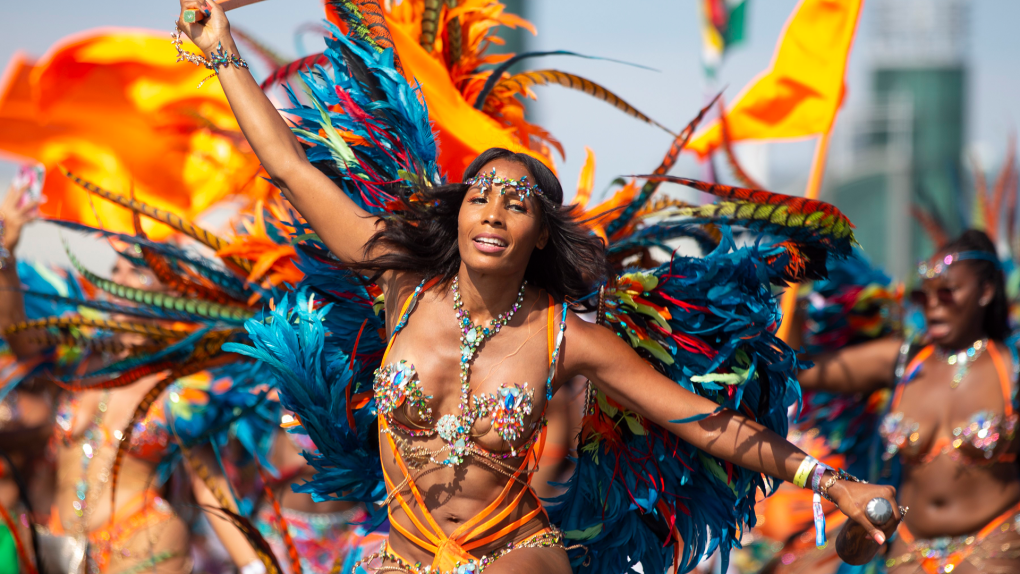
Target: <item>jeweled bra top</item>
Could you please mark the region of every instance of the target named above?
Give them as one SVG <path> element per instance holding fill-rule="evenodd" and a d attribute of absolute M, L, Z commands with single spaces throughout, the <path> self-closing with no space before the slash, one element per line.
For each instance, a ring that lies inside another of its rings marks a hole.
<path fill-rule="evenodd" d="M 1000 462 L 1014 462 L 1016 457 L 1014 453 L 1006 452 L 994 455 L 1002 443 L 1011 443 L 1015 436 L 1018 419 L 1013 407 L 1009 372 L 994 343 L 989 343 L 988 351 L 995 365 L 1004 399 L 1004 413 L 1000 415 L 988 410 L 983 410 L 973 414 L 965 423 L 955 426 L 952 430 L 952 438 L 945 436 L 935 439 L 931 437 L 922 442 L 920 424 L 906 417 L 898 408 L 904 387 L 916 377 L 924 361 L 932 355 L 933 346 L 926 347 L 907 365 L 898 381 L 889 413 L 883 419 L 879 431 L 886 445 L 882 458 L 887 461 L 899 454 L 909 464 L 927 464 L 942 455 L 947 455 L 960 464 L 980 466 Z M 927 450 L 922 451 L 926 443 L 931 443 Z"/>
<path fill-rule="evenodd" d="M 545 425 L 545 417 L 526 429 L 526 420 L 534 410 L 534 389 L 527 384 L 505 383 L 494 392 L 468 396 L 468 408 L 461 415 L 445 414 L 436 420 L 429 402 L 435 397 L 425 394 L 422 383 L 414 366 L 404 361 L 386 364 L 385 360 L 398 332 L 405 326 L 421 292 L 429 287 L 422 282 L 408 300 L 392 335 L 383 360 L 384 365 L 376 371 L 373 385 L 378 413 L 385 418 L 388 426 L 412 437 L 440 437 L 450 452 L 446 459 L 434 462 L 449 466 L 460 464 L 469 452 L 481 453 L 494 458 L 515 458 L 529 451 L 538 438 L 540 429 Z M 550 341 L 550 363 L 546 386 L 546 398 L 550 400 L 558 355 L 563 338 L 567 308 L 564 304 L 559 330 L 555 330 L 553 322 L 553 305 L 550 299 L 549 325 Z M 511 445 L 530 432 L 527 440 L 505 452 L 493 453 L 477 444 L 476 439 L 487 434 L 492 429 L 502 439 Z M 472 430 L 476 422 L 487 418 L 491 419 L 491 427 L 481 434 L 474 434 Z M 395 419 L 394 413 L 401 409 L 413 428 Z M 556 335 L 554 345 L 552 341 L 554 331 Z"/>

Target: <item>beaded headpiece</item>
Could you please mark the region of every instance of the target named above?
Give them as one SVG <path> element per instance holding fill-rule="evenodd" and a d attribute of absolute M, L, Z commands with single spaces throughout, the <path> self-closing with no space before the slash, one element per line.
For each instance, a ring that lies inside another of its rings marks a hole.
<path fill-rule="evenodd" d="M 922 278 L 931 279 L 943 274 L 949 266 L 957 262 L 967 260 L 980 260 L 993 263 L 997 269 L 1001 269 L 1001 263 L 995 254 L 983 251 L 967 251 L 956 253 L 948 254 L 941 258 L 931 262 L 927 261 L 921 262 L 918 266 L 918 273 Z"/>
<path fill-rule="evenodd" d="M 465 183 L 472 186 L 479 185 L 483 193 L 492 189 L 496 185 L 501 185 L 500 196 L 505 195 L 507 189 L 513 189 L 523 199 L 527 199 L 533 193 L 537 195 L 543 195 L 542 190 L 536 185 L 529 182 L 527 175 L 522 176 L 519 180 L 501 177 L 496 175 L 496 170 L 494 167 L 489 174 L 479 174 L 472 178 L 468 179 Z"/>

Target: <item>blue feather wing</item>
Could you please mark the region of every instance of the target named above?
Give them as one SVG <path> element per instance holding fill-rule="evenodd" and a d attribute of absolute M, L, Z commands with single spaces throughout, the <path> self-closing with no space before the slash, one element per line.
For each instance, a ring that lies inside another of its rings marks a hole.
<path fill-rule="evenodd" d="M 754 504 L 757 491 L 770 492 L 777 486 L 773 480 L 709 456 L 655 425 L 623 409 L 602 394 L 584 421 L 576 470 L 566 490 L 549 508 L 551 520 L 564 530 L 569 543 L 583 545 L 586 549 L 571 553 L 575 571 L 611 574 L 628 571 L 660 572 L 672 564 L 675 543 L 682 539 L 682 554 L 677 558 L 682 572 L 693 568 L 705 555 L 720 547 L 724 558 L 739 541 L 741 529 L 755 524 Z M 771 250 L 754 245 L 737 248 L 728 230 L 723 228 L 722 243 L 704 258 L 678 257 L 655 270 L 622 275 L 608 301 L 605 322 L 659 370 L 685 388 L 756 420 L 784 437 L 787 431 L 787 409 L 801 398 L 793 374 L 797 366 L 794 352 L 775 336 L 779 316 L 774 296 L 768 287 Z"/>

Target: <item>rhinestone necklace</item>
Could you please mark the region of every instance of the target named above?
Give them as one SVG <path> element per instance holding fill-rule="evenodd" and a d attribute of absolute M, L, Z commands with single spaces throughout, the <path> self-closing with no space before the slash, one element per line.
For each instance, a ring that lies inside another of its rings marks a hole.
<path fill-rule="evenodd" d="M 940 349 L 938 353 L 939 358 L 945 360 L 948 365 L 957 367 L 955 373 L 950 384 L 950 388 L 954 389 L 958 387 L 967 373 L 971 364 L 977 360 L 988 346 L 988 339 L 986 338 L 974 342 L 970 347 L 955 353 L 947 353 Z"/>
<path fill-rule="evenodd" d="M 470 394 L 469 373 L 470 367 L 482 344 L 501 330 L 503 326 L 507 325 L 521 306 L 524 298 L 526 281 L 522 283 L 516 300 L 511 309 L 490 320 L 487 326 L 475 325 L 472 321 L 469 312 L 464 307 L 459 288 L 459 276 L 452 283 L 455 316 L 462 333 L 460 340 L 461 346 L 460 373 L 461 393 L 459 405 L 460 415 L 447 414 L 440 418 L 436 426 L 438 433 L 450 447 L 450 453 L 442 464 L 449 466 L 461 464 L 468 450 L 469 432 L 474 423 L 475 413 L 470 407 Z"/>
<path fill-rule="evenodd" d="M 106 437 L 103 425 L 103 419 L 108 407 L 110 391 L 105 389 L 100 397 L 97 409 L 90 424 L 83 433 L 81 443 L 81 474 L 75 484 L 75 491 L 76 499 L 72 501 L 73 512 L 79 520 L 77 531 L 80 535 L 87 534 L 89 530 L 89 520 L 94 502 L 89 502 L 89 498 L 96 498 L 90 494 L 89 470 L 95 456 L 99 453 L 99 449 L 106 443 Z M 78 402 L 75 402 L 73 408 L 77 409 Z"/>

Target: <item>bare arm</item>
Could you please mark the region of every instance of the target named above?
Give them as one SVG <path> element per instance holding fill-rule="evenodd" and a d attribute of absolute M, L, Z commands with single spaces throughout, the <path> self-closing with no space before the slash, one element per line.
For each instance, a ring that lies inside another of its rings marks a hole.
<path fill-rule="evenodd" d="M 806 456 L 799 448 L 760 424 L 727 409 L 696 422 L 682 423 L 669 422 L 713 413 L 718 406 L 713 402 L 686 390 L 653 369 L 626 343 L 606 328 L 588 323 L 571 316 L 564 352 L 564 367 L 572 373 L 574 369 L 588 377 L 605 393 L 626 408 L 653 421 L 699 449 L 745 468 L 792 482 L 798 468 Z M 844 513 L 863 525 L 875 536 L 880 533 L 864 515 L 863 509 L 873 497 L 884 497 L 897 507 L 893 488 L 873 485 L 838 482 L 828 491 Z"/>
<path fill-rule="evenodd" d="M 868 393 L 883 387 L 892 386 L 894 379 L 894 372 L 902 343 L 901 338 L 889 337 L 865 343 L 846 347 L 838 351 L 810 357 L 816 366 L 799 373 L 798 379 L 803 389 L 842 393 Z"/>
<path fill-rule="evenodd" d="M 287 198 L 308 222 L 332 252 L 343 261 L 351 262 L 365 260 L 364 246 L 375 231 L 379 220 L 359 207 L 325 175 L 309 163 L 300 144 L 282 117 L 246 68 L 218 67 L 218 78 L 243 133 L 267 172 L 282 189 Z M 181 18 L 177 24 L 207 56 L 221 45 L 228 54 L 239 54 L 230 33 L 229 24 L 221 8 L 214 2 L 201 2 L 194 0 L 181 0 L 182 12 L 185 8 L 206 7 L 212 14 L 201 23 L 185 24 Z"/>
<path fill-rule="evenodd" d="M 847 347 L 835 352 L 830 352 L 808 357 L 816 366 L 802 371 L 798 375 L 798 379 L 803 389 L 848 394 L 867 393 L 893 384 L 894 371 L 902 340 L 894 336 Z M 791 318 L 792 324 L 785 341 L 795 350 L 801 350 L 807 314 L 806 301 L 801 301 Z"/>
<path fill-rule="evenodd" d="M 44 350 L 43 345 L 36 341 L 44 334 L 43 330 L 22 331 L 11 335 L 6 335 L 6 330 L 11 326 L 26 320 L 25 304 L 15 258 L 13 254 L 20 240 L 20 235 L 24 225 L 34 220 L 37 216 L 38 202 L 30 202 L 23 205 L 18 205 L 26 188 L 12 185 L 0 205 L 0 225 L 3 229 L 2 241 L 4 248 L 11 254 L 2 264 L 0 271 L 0 332 L 8 343 L 17 358 L 24 359 L 34 357 Z"/>
<path fill-rule="evenodd" d="M 213 530 L 236 566 L 240 569 L 259 558 L 245 536 L 227 519 L 214 509 L 220 508 L 221 504 L 204 480 L 198 476 L 196 471 L 191 473 L 193 491 L 196 501 L 205 513 Z M 214 469 L 218 467 L 210 452 L 204 449 L 200 453 L 196 452 L 192 455 L 199 459 L 206 469 Z M 219 491 L 225 493 L 230 492 L 225 477 L 219 472 L 210 475 L 210 481 L 214 483 Z M 229 510 L 237 513 L 237 508 L 232 505 Z"/>

